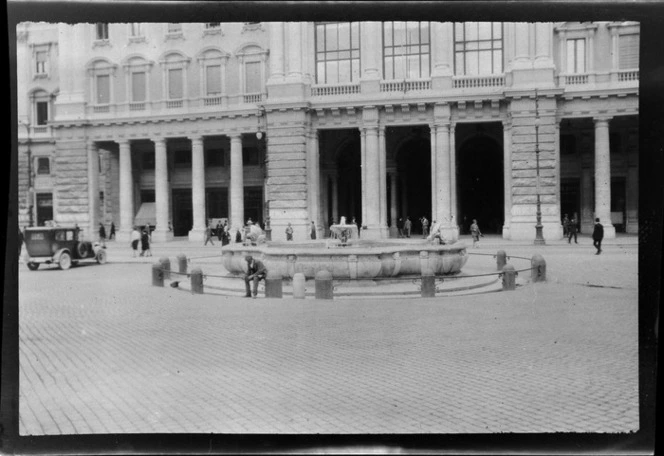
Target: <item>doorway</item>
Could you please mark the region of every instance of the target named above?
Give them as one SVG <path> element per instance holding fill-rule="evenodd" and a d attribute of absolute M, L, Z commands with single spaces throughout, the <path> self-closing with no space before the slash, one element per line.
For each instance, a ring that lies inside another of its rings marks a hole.
<path fill-rule="evenodd" d="M 412 223 L 412 232 L 422 234 L 421 218 L 426 217 L 431 223 L 432 219 L 431 209 L 432 205 L 431 172 L 431 145 L 430 140 L 419 137 L 415 137 L 402 144 L 397 152 L 397 169 L 401 186 L 400 194 L 401 203 L 398 207 L 397 218 L 402 217 L 405 221 L 408 216 Z"/>
<path fill-rule="evenodd" d="M 173 213 L 173 228 L 174 236 L 187 236 L 193 225 L 192 194 L 190 189 L 172 189 Z"/>

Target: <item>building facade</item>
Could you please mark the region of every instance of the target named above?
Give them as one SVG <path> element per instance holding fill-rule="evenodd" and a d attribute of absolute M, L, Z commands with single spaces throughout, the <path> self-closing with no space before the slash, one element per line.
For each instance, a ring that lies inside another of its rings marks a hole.
<path fill-rule="evenodd" d="M 234 230 L 250 219 L 270 227 L 273 240 L 285 239 L 285 227 L 292 222 L 296 240 L 308 239 L 312 220 L 320 237 L 341 216 L 361 222 L 363 238 L 396 237 L 398 219 L 409 217 L 418 232 L 421 217 L 440 222 L 450 238 L 466 231 L 474 218 L 485 233 L 500 233 L 506 239 L 533 239 L 539 209 L 545 239 L 561 239 L 563 214 L 576 218 L 582 234 L 591 231 L 594 218 L 600 217 L 607 237 L 638 231 L 638 125 L 639 23 L 628 22 L 538 23 L 352 22 L 275 22 L 267 23 L 121 23 L 75 24 L 21 23 L 17 29 L 17 62 L 19 162 L 19 219 L 21 226 L 44 224 L 49 219 L 61 224 L 77 224 L 91 237 L 100 223 L 117 225 L 119 239 L 127 239 L 134 224 L 154 223 L 153 239 L 164 241 L 179 235 L 202 240 L 207 221 L 226 218 Z"/>

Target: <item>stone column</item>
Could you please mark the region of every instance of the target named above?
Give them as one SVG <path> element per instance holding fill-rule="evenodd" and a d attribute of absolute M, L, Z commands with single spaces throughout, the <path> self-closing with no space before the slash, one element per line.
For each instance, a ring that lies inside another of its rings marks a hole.
<path fill-rule="evenodd" d="M 530 60 L 529 47 L 530 43 L 529 24 L 524 22 L 517 22 L 515 25 L 515 35 L 514 39 L 515 47 L 515 52 L 513 64 L 513 68 L 518 69 L 525 69 L 533 67 Z"/>
<path fill-rule="evenodd" d="M 270 79 L 281 79 L 285 76 L 284 65 L 284 22 L 270 22 L 270 33 L 271 31 L 270 40 Z"/>
<path fill-rule="evenodd" d="M 551 41 L 553 33 L 551 23 L 541 22 L 535 23 L 536 38 L 535 57 L 534 66 L 538 68 L 548 68 L 553 66 L 552 51 L 552 46 Z"/>
<path fill-rule="evenodd" d="M 382 22 L 369 21 L 360 23 L 360 33 L 362 37 L 360 41 L 361 51 L 360 53 L 362 73 L 360 84 L 362 93 L 375 93 L 380 91 L 381 66 L 382 46 L 381 36 L 382 38 Z"/>
<path fill-rule="evenodd" d="M 338 197 L 338 175 L 337 174 L 330 176 L 331 180 L 332 204 L 332 216 L 335 222 L 335 223 L 339 223 Z M 345 217 L 348 217 L 348 223 L 350 223 L 351 217 L 350 213 Z"/>
<path fill-rule="evenodd" d="M 307 155 L 307 185 L 309 209 L 309 214 L 310 220 L 315 222 L 317 227 L 317 232 L 321 231 L 323 220 L 319 219 L 320 212 L 319 208 L 320 194 L 320 185 L 319 178 L 320 174 L 319 155 L 319 143 L 318 130 L 314 129 L 308 134 Z M 319 237 L 323 233 L 318 233 Z"/>
<path fill-rule="evenodd" d="M 450 227 L 451 204 L 450 185 L 450 159 L 449 136 L 449 124 L 436 125 L 436 144 L 437 152 L 436 169 L 437 209 L 436 220 L 446 227 Z"/>
<path fill-rule="evenodd" d="M 87 145 L 88 167 L 88 180 L 89 222 L 89 226 L 87 231 L 90 239 L 93 240 L 97 239 L 98 235 L 99 213 L 100 202 L 99 197 L 99 153 L 97 146 L 94 142 L 89 142 Z"/>
<path fill-rule="evenodd" d="M 169 199 L 168 179 L 167 158 L 166 140 L 162 138 L 154 139 L 155 149 L 155 199 L 156 221 L 156 228 L 152 235 L 153 241 L 166 241 L 172 239 L 173 233 L 169 231 L 168 227 L 169 217 L 169 211 L 168 207 Z"/>
<path fill-rule="evenodd" d="M 126 139 L 119 142 L 120 170 L 119 182 L 120 192 L 120 227 L 117 233 L 121 240 L 129 240 L 130 234 L 133 228 L 134 211 L 132 166 L 130 144 Z"/>
<path fill-rule="evenodd" d="M 556 118 L 554 126 L 555 126 L 554 140 L 555 180 L 555 217 L 558 222 L 556 225 L 558 232 L 557 238 L 562 239 L 563 233 L 561 210 L 561 167 L 560 160 L 561 162 L 560 149 L 560 120 Z"/>
<path fill-rule="evenodd" d="M 504 158 L 504 214 L 503 237 L 505 239 L 510 239 L 510 230 L 512 203 L 512 125 L 510 121 L 503 121 L 503 136 Z"/>
<path fill-rule="evenodd" d="M 244 217 L 244 194 L 243 171 L 242 140 L 240 134 L 235 134 L 230 138 L 231 148 L 230 173 L 230 220 L 229 225 L 234 237 L 236 231 L 242 228 L 245 222 Z"/>
<path fill-rule="evenodd" d="M 301 22 L 287 22 L 288 32 L 288 64 L 289 62 L 288 78 L 295 79 L 300 79 L 302 76 L 302 45 Z"/>
<path fill-rule="evenodd" d="M 203 241 L 206 224 L 205 189 L 205 170 L 203 144 L 203 140 L 200 136 L 191 138 L 192 152 L 192 172 L 191 176 L 192 192 L 192 204 L 193 226 L 188 236 L 190 241 Z"/>
<path fill-rule="evenodd" d="M 366 226 L 367 214 L 366 210 L 367 206 L 366 181 L 367 168 L 366 153 L 366 129 L 362 127 L 361 132 L 361 200 L 361 218 L 360 222 L 362 226 Z M 349 224 L 352 219 L 349 215 Z"/>
<path fill-rule="evenodd" d="M 593 198 L 592 175 L 592 168 L 582 168 L 581 175 L 581 208 L 575 209 L 578 217 L 579 225 L 583 234 L 588 234 L 592 232 L 593 221 Z M 573 216 L 569 214 L 570 218 Z"/>
<path fill-rule="evenodd" d="M 433 77 L 442 76 L 451 76 L 453 65 L 453 48 L 454 44 L 453 33 L 453 24 L 450 22 L 431 22 L 431 56 L 432 60 L 431 64 Z"/>
<path fill-rule="evenodd" d="M 615 238 L 615 229 L 612 224 L 610 216 L 611 200 L 611 177 L 610 154 L 609 131 L 609 118 L 594 118 L 595 126 L 595 217 L 600 218 L 600 222 L 604 227 L 604 234 L 605 238 Z"/>
<path fill-rule="evenodd" d="M 390 181 L 391 185 L 390 194 L 391 198 L 390 211 L 391 224 L 390 225 L 390 237 L 397 237 L 398 233 L 397 224 L 398 215 L 397 214 L 397 172 L 390 173 Z"/>
<path fill-rule="evenodd" d="M 387 228 L 387 192 L 386 157 L 385 127 L 381 125 L 378 129 L 378 137 L 379 153 L 378 157 L 379 163 L 379 199 L 380 203 L 379 212 L 379 221 L 381 237 L 387 237 L 388 233 Z"/>
<path fill-rule="evenodd" d="M 362 237 L 374 239 L 381 237 L 379 222 L 380 212 L 379 204 L 380 190 L 379 178 L 378 174 L 380 170 L 379 162 L 378 129 L 376 126 L 365 127 L 365 142 L 366 150 L 364 155 L 365 161 L 365 183 L 362 194 L 366 194 L 366 199 L 367 206 L 365 211 L 366 215 L 366 220 L 362 222 L 362 226 L 367 226 L 367 230 L 363 231 Z"/>
<path fill-rule="evenodd" d="M 327 227 L 329 227 L 330 220 L 329 219 L 329 192 L 328 187 L 329 181 L 329 177 L 324 171 L 321 175 L 320 180 L 322 185 L 320 187 L 321 196 L 321 200 L 320 215 L 322 223 Z"/>
<path fill-rule="evenodd" d="M 430 131 L 430 147 L 431 187 L 431 222 L 433 225 L 433 221 L 437 221 L 438 214 L 437 183 L 437 158 L 438 154 L 436 146 L 436 127 L 433 123 L 429 125 Z"/>
<path fill-rule="evenodd" d="M 458 216 L 457 193 L 456 172 L 457 174 L 456 161 L 456 149 L 455 134 L 456 124 L 451 122 L 450 127 L 450 181 L 451 205 L 452 227 L 458 230 Z"/>

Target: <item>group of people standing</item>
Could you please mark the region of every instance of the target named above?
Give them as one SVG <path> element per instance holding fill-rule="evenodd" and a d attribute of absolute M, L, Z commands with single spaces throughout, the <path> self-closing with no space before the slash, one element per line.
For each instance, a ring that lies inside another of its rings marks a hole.
<path fill-rule="evenodd" d="M 206 224 L 205 234 L 205 238 L 204 245 L 207 245 L 209 241 L 214 246 L 213 237 L 215 233 L 217 237 L 222 246 L 229 244 L 231 240 L 231 235 L 227 220 L 223 224 L 219 221 L 216 226 L 213 233 L 212 222 L 211 220 Z"/>
<path fill-rule="evenodd" d="M 151 226 L 147 225 L 143 227 L 134 226 L 130 236 L 130 242 L 132 249 L 133 253 L 133 257 L 140 256 L 153 256 L 150 247 L 151 238 L 150 227 Z M 139 242 L 141 247 L 140 254 L 138 250 Z"/>

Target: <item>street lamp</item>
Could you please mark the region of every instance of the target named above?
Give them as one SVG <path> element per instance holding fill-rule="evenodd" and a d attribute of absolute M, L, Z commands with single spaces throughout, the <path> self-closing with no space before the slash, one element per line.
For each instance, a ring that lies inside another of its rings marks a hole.
<path fill-rule="evenodd" d="M 536 139 L 536 146 L 535 150 L 536 154 L 536 168 L 537 172 L 536 179 L 537 198 L 536 221 L 536 234 L 534 242 L 535 245 L 544 245 L 545 241 L 543 237 L 543 227 L 541 221 L 542 215 L 541 211 L 540 190 L 540 184 L 539 147 L 539 127 L 540 121 L 538 107 L 538 95 L 536 89 L 535 93 L 536 109 L 535 127 Z"/>
<path fill-rule="evenodd" d="M 29 214 L 29 226 L 33 226 L 33 212 L 34 192 L 32 179 L 33 177 L 33 168 L 31 152 L 30 125 L 30 123 L 28 122 L 19 121 L 19 124 L 26 127 L 27 139 L 26 141 L 28 162 L 28 190 L 27 199 Z"/>

